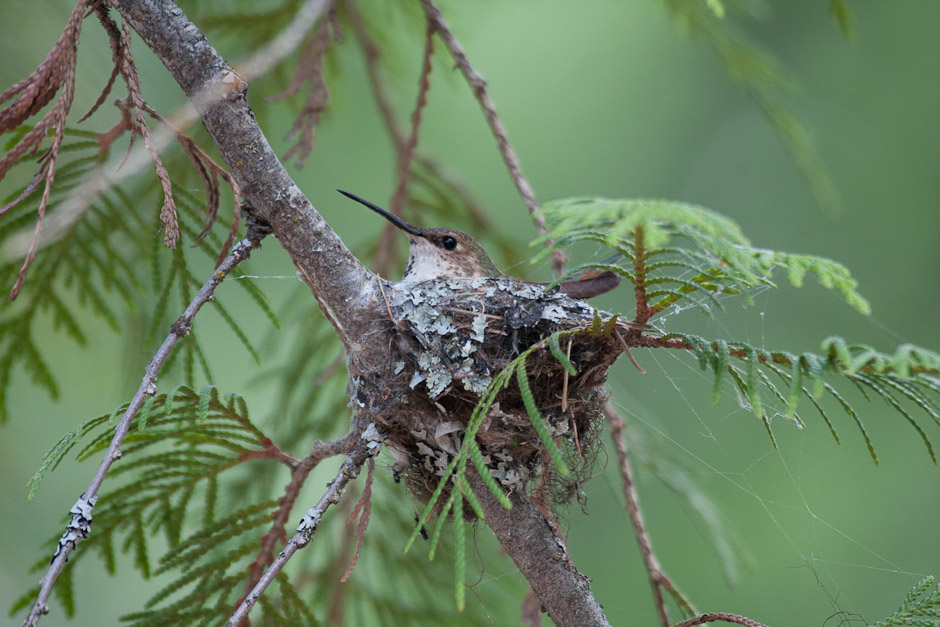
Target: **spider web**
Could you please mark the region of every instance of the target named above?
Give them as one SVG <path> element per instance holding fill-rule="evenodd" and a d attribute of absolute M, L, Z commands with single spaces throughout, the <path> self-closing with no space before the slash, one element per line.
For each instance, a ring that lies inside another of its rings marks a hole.
<path fill-rule="evenodd" d="M 940 566 L 940 542 L 936 533 L 940 484 L 934 467 L 891 412 L 859 396 L 849 399 L 872 432 L 875 446 L 882 455 L 880 468 L 875 468 L 847 418 L 830 411 L 843 442 L 838 447 L 809 403 L 799 405 L 806 429 L 785 417 L 785 408 L 767 393 L 761 396 L 780 448 L 776 450 L 746 399 L 727 383 L 715 408 L 708 402 L 713 373 L 702 373 L 693 357 L 678 351 L 636 351 L 636 357 L 649 373 L 642 381 L 634 370 L 612 373 L 609 381 L 615 406 L 645 442 L 627 444 L 634 449 L 652 444 L 643 454 L 664 456 L 676 462 L 671 471 L 652 468 L 631 458 L 651 540 L 667 573 L 701 611 L 733 611 L 770 624 L 872 624 L 895 610 L 911 587 Z M 703 490 L 736 530 L 735 551 L 752 555 L 736 591 L 714 574 L 718 560 L 712 550 L 709 563 L 693 559 L 702 553 L 698 546 L 708 539 L 701 522 L 663 496 L 662 473 L 677 470 Z M 765 345 L 766 328 L 782 322 L 779 292 L 765 288 L 749 293 L 758 310 L 729 305 L 705 336 L 739 339 L 772 350 L 781 346 Z M 688 304 L 670 309 L 656 320 L 657 328 L 678 328 L 676 317 L 683 314 L 682 327 L 697 323 L 685 312 L 699 305 Z M 606 473 L 607 486 L 588 488 L 595 493 L 603 490 L 623 503 L 615 462 Z M 634 618 L 642 587 L 626 601 L 604 605 L 610 613 L 621 609 Z M 900 336 L 875 320 L 871 324 L 900 342 Z M 688 537 L 674 531 L 677 527 L 687 531 L 691 523 L 697 533 Z M 655 614 L 643 614 L 654 625 Z"/>

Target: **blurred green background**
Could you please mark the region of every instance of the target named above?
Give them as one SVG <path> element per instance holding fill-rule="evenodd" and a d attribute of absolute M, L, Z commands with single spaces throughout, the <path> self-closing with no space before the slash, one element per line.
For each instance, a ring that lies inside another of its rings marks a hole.
<path fill-rule="evenodd" d="M 746 341 L 771 349 L 814 350 L 832 333 L 889 351 L 906 341 L 940 350 L 940 5 L 934 2 L 850 2 L 855 37 L 847 41 L 824 1 L 759 3 L 758 21 L 735 21 L 736 30 L 767 48 L 791 74 L 797 86 L 788 100 L 809 126 L 842 200 L 839 211 L 822 209 L 760 109 L 732 80 L 710 47 L 676 22 L 660 2 L 519 2 L 441 3 L 441 8 L 488 87 L 539 200 L 578 195 L 669 198 L 707 206 L 736 220 L 756 246 L 829 256 L 850 267 L 874 310 L 867 319 L 818 285 L 755 292 L 749 309 L 734 302 L 713 323 L 693 309 L 665 319 L 664 328 Z M 630 420 L 636 447 L 671 464 L 714 499 L 737 541 L 735 550 L 746 560 L 731 588 L 701 524 L 659 479 L 670 469 L 634 464 L 650 534 L 664 568 L 701 611 L 730 611 L 774 625 L 872 624 L 894 610 L 910 588 L 926 574 L 940 575 L 940 473 L 909 424 L 882 403 L 853 398 L 880 454 L 881 467 L 873 466 L 862 440 L 846 416 L 833 413 L 843 442 L 836 446 L 823 422 L 805 406 L 806 429 L 799 431 L 780 416 L 772 423 L 781 449 L 774 451 L 762 426 L 728 388 L 718 406 L 709 405 L 710 383 L 687 356 L 636 351 L 646 377 L 624 362 L 611 371 L 610 386 L 614 400 Z M 53 402 L 24 375 L 14 377 L 9 423 L 0 427 L 0 497 L 6 505 L 0 531 L 0 609 L 38 578 L 26 571 L 94 472 L 91 464 L 68 464 L 48 478 L 33 503 L 26 505 L 25 483 L 56 439 L 86 418 L 108 412 L 131 396 L 149 355 L 126 356 L 123 342 L 98 321 L 84 320 L 95 340 L 82 350 L 50 328 L 41 332 L 63 389 L 61 402 Z M 373 241 L 382 225 L 333 192 L 339 186 L 385 204 L 394 186 L 395 162 L 368 89 L 360 53 L 353 45 L 340 45 L 330 66 L 331 102 L 306 167 L 290 171 L 323 215 L 351 247 Z M 465 183 L 492 215 L 495 228 L 523 251 L 535 232 L 504 168 L 477 104 L 450 60 L 438 54 L 420 144 Z M 624 509 L 611 448 L 605 471 L 586 486 L 588 516 L 575 506 L 563 515 L 572 554 L 614 625 L 655 625 L 649 589 Z M 72 8 L 67 1 L 4 0 L 0 39 L 0 87 L 11 85 L 33 70 L 57 38 Z M 79 618 L 75 624 L 113 624 L 148 595 L 130 567 L 114 580 L 103 575 L 95 559 L 86 561 L 78 569 Z M 365 9 L 383 14 L 398 51 L 389 58 L 390 86 L 403 118 L 413 101 L 423 35 L 413 7 L 373 3 Z M 199 328 L 215 352 L 216 386 L 243 393 L 251 407 L 263 407 L 271 391 L 249 385 L 257 376 L 253 362 L 209 317 Z M 82 34 L 76 112 L 87 110 L 105 80 L 111 57 L 98 25 L 88 21 Z M 272 240 L 246 267 L 278 305 L 293 288 L 293 268 Z M 162 67 L 136 42 L 135 52 L 148 102 L 166 114 L 182 104 L 181 94 Z M 294 117 L 281 105 L 258 116 L 280 155 Z M 484 602 L 513 568 L 504 558 L 487 569 L 468 602 Z M 622 290 L 596 302 L 609 310 L 631 311 L 630 291 Z M 230 62 L 240 55 L 233 37 L 209 38 Z M 519 276 L 547 278 L 549 267 L 506 266 L 502 268 Z M 276 87 L 253 84 L 248 96 L 259 110 Z M 269 332 L 258 317 L 245 325 L 259 341 Z M 101 131 L 114 122 L 108 110 L 87 126 Z M 918 418 L 934 441 L 940 441 L 940 429 L 922 414 Z M 225 8 L 207 3 L 185 8 L 195 16 Z M 44 625 L 64 624 L 56 605 Z"/>

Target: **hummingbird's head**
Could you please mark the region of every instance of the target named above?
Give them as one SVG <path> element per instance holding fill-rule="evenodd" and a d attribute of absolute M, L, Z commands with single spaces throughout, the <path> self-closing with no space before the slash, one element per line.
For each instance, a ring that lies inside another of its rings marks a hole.
<path fill-rule="evenodd" d="M 502 275 L 480 244 L 467 234 L 456 230 L 441 228 L 422 228 L 416 227 L 376 205 L 344 190 L 336 190 L 344 195 L 366 206 L 384 217 L 407 234 L 410 244 L 409 258 L 402 281 L 418 282 L 448 277 L 470 278 L 481 277 L 494 277 Z"/>

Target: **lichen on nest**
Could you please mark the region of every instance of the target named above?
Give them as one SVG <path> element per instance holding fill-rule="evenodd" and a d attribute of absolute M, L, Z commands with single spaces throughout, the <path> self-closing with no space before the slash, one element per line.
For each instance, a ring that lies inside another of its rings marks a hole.
<path fill-rule="evenodd" d="M 385 290 L 388 314 L 392 316 L 398 338 L 393 349 L 394 380 L 384 382 L 398 390 L 394 411 L 385 416 L 389 447 L 416 498 L 426 502 L 460 447 L 469 417 L 495 375 L 525 350 L 561 330 L 583 328 L 584 332 L 568 336 L 562 343 L 578 373 L 569 377 L 563 400 L 564 370 L 547 346 L 532 353 L 524 363 L 532 394 L 547 427 L 574 473 L 562 482 L 532 425 L 519 390 L 515 383 L 501 392 L 476 435 L 489 470 L 506 491 L 527 490 L 537 493 L 546 504 L 569 500 L 592 467 L 599 445 L 600 404 L 607 370 L 620 353 L 620 342 L 610 333 L 591 333 L 595 309 L 556 290 L 546 291 L 542 286 L 506 278 L 447 279 L 414 284 L 396 284 Z"/>

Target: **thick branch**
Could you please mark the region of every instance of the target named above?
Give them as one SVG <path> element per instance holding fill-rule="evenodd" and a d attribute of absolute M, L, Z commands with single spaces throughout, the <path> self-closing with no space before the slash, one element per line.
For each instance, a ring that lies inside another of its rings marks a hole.
<path fill-rule="evenodd" d="M 191 101 L 256 216 L 268 224 L 297 267 L 344 340 L 356 342 L 356 325 L 350 325 L 361 311 L 363 301 L 376 297 L 377 287 L 374 276 L 361 265 L 291 179 L 269 144 L 245 99 L 246 83 L 222 58 L 177 5 L 169 0 L 113 0 L 112 4 L 168 69 Z"/>
<path fill-rule="evenodd" d="M 534 505 L 518 492 L 511 494 L 512 509 L 506 510 L 489 491 L 475 471 L 468 470 L 467 477 L 485 513 L 486 522 L 527 580 L 551 619 L 560 627 L 590 625 L 594 626 L 609 625 L 601 607 L 590 591 L 590 580 L 578 571 L 571 559 L 563 542 L 557 537 L 554 527 Z"/>

